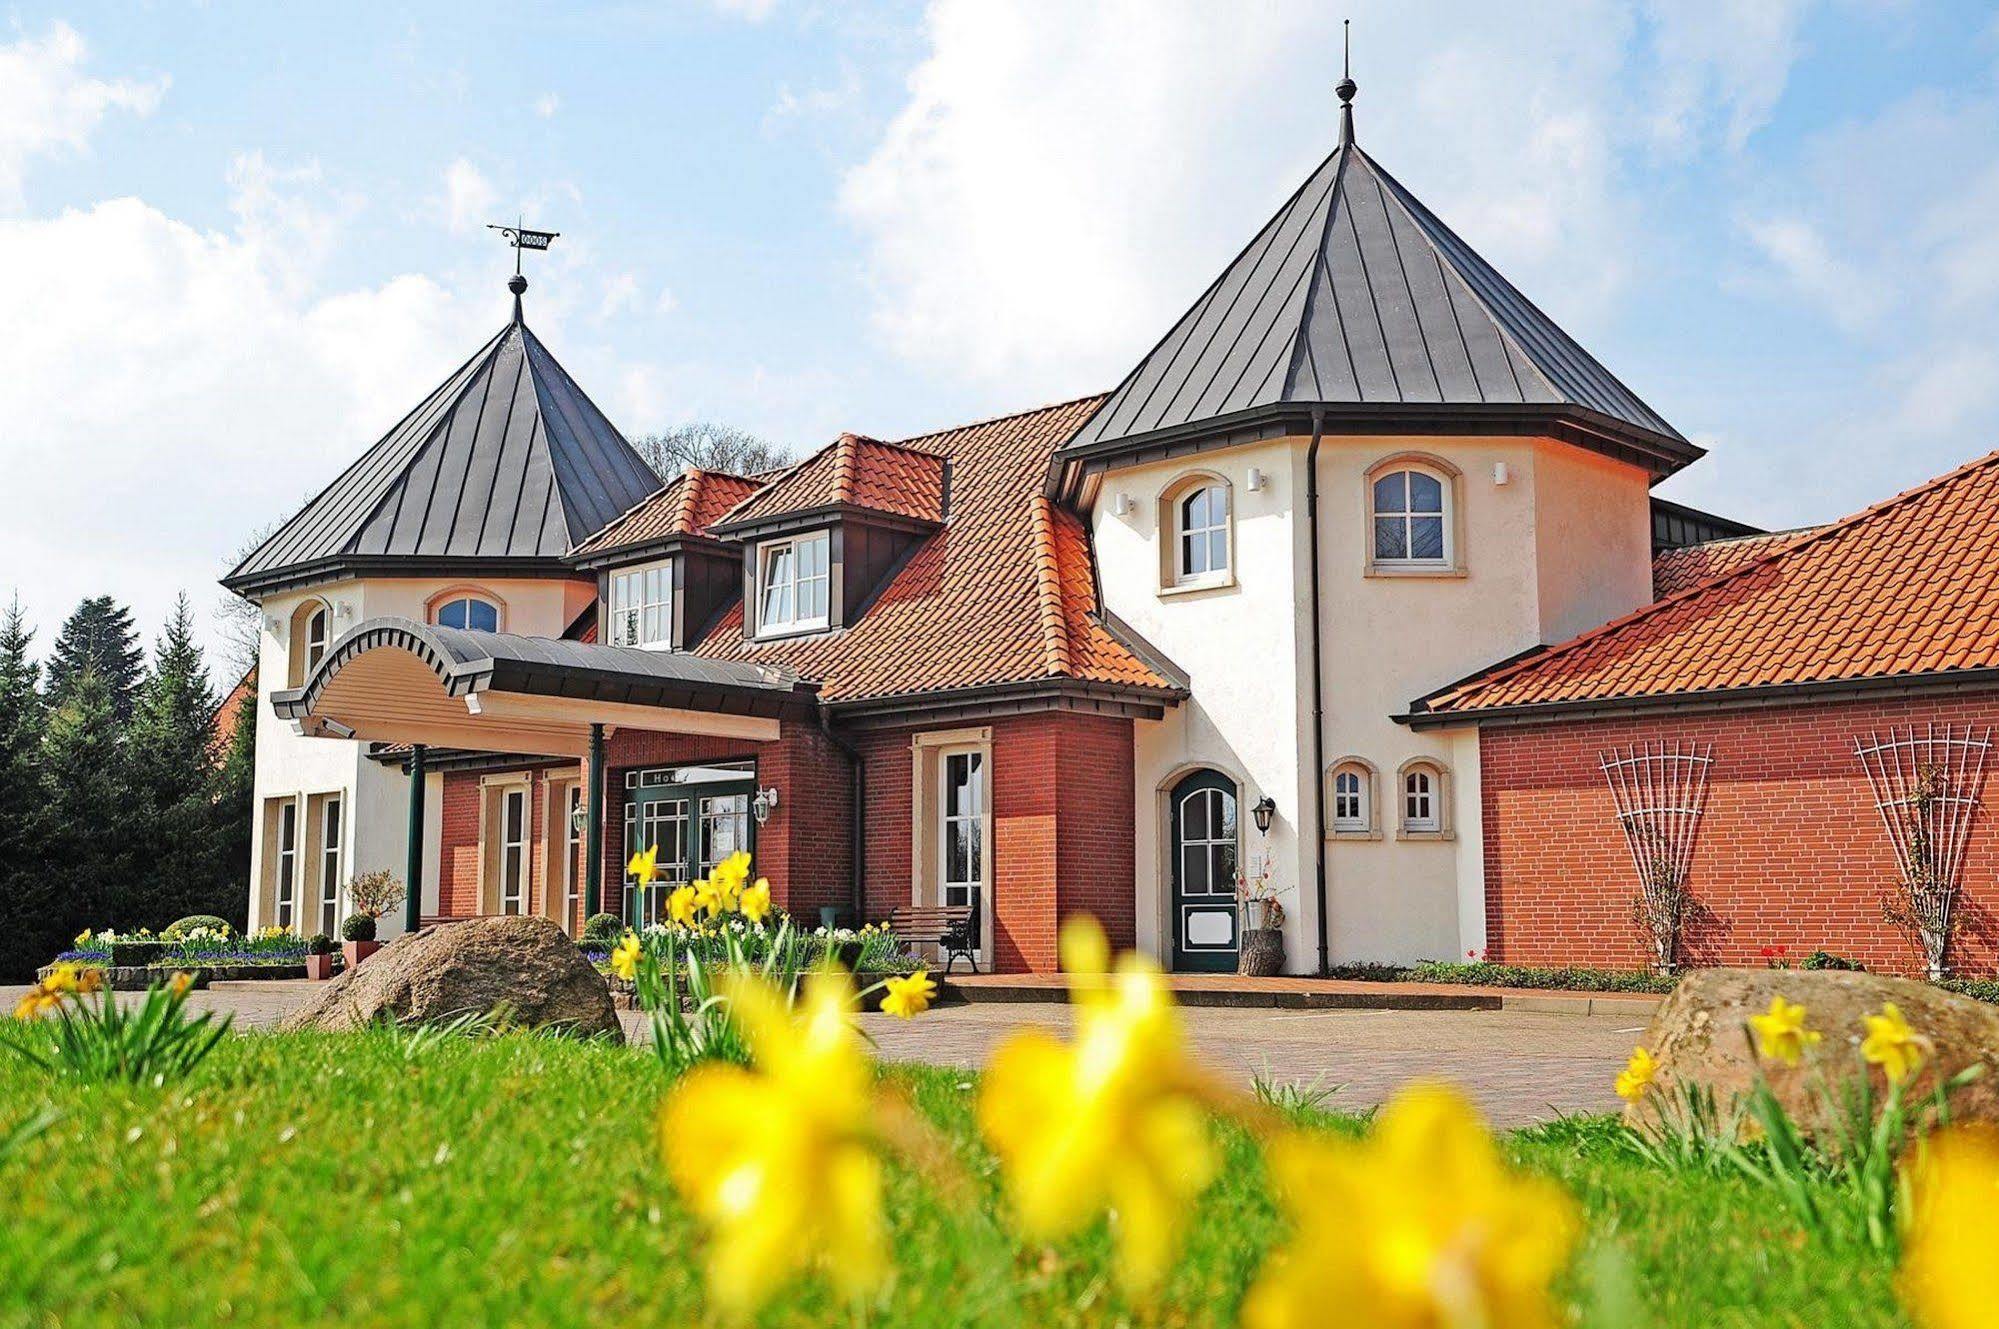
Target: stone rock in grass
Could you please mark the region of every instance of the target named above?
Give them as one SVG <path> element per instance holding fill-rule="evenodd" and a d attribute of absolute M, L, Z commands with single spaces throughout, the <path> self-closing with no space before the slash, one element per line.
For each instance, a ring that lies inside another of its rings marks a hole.
<path fill-rule="evenodd" d="M 282 1021 L 281 1030 L 356 1030 L 381 1021 L 439 1023 L 470 1013 L 484 1015 L 504 1007 L 511 1021 L 525 1026 L 554 1028 L 581 1037 L 622 1031 L 606 983 L 572 942 L 551 920 L 531 917 L 484 917 L 432 926 L 399 938 L 317 990 L 312 1000 Z"/>
<path fill-rule="evenodd" d="M 1657 1009 L 1643 1041 L 1660 1063 L 1651 1094 L 1677 1096 L 1676 1084 L 1690 1080 L 1710 1088 L 1720 1106 L 1749 1090 L 1757 1064 L 1747 1026 L 1750 1017 L 1768 1011 L 1773 994 L 1806 1007 L 1806 1027 L 1821 1032 L 1822 1040 L 1795 1069 L 1768 1062 L 1763 1067 L 1776 1095 L 1792 1118 L 1813 1129 L 1819 1128 L 1820 1097 L 1811 1080 L 1814 1058 L 1837 1090 L 1841 1076 L 1857 1073 L 1863 1016 L 1877 1014 L 1885 1002 L 1895 1002 L 1912 1028 L 1934 1042 L 1934 1056 L 1909 1087 L 1909 1094 L 1927 1096 L 1938 1082 L 1975 1063 L 1984 1063 L 1987 1073 L 1950 1097 L 1952 1120 L 1999 1121 L 1999 1008 L 1921 982 L 1858 972 L 1749 969 L 1709 969 L 1690 972 Z M 1634 1126 L 1653 1115 L 1643 1100 L 1626 1108 L 1625 1120 Z M 1878 1090 L 1886 1086 L 1878 1068 L 1868 1068 Z"/>

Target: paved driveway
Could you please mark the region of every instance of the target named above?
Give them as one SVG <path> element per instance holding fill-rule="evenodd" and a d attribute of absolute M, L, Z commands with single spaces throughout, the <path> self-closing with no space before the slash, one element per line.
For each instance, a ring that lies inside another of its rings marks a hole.
<path fill-rule="evenodd" d="M 1217 1071 L 1248 1081 L 1259 1073 L 1274 1081 L 1339 1087 L 1332 1105 L 1355 1109 L 1378 1103 L 1408 1081 L 1446 1079 L 1463 1087 L 1497 1125 L 1519 1125 L 1569 1112 L 1615 1110 L 1619 1105 L 1610 1083 L 1643 1030 L 1644 1019 L 1625 1015 L 1575 1015 L 1517 1011 L 1308 1011 L 1202 1007 L 1183 1011 L 1198 1053 Z M 977 1068 L 1007 1030 L 1031 1024 L 1063 1031 L 1070 1009 L 1060 1005 L 980 1003 L 940 1007 L 907 1023 L 876 1014 L 861 1017 L 884 1058 Z M 266 1027 L 302 1001 L 316 985 L 303 981 L 218 984 L 191 997 L 191 1005 L 232 1010 L 240 1028 Z M 0 1015 L 9 1010 L 24 988 L 0 988 Z M 643 1018 L 627 1012 L 627 1030 L 642 1037 Z"/>

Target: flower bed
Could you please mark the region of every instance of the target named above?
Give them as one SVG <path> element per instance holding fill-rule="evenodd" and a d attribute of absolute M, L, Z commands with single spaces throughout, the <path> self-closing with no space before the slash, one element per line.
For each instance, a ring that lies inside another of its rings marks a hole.
<path fill-rule="evenodd" d="M 304 959 L 308 946 L 305 939 L 287 929 L 267 928 L 253 934 L 238 935 L 227 929 L 194 928 L 169 941 L 148 931 L 86 930 L 76 938 L 71 948 L 58 955 L 54 963 L 112 970 L 111 986 L 124 990 L 116 974 L 120 971 L 200 971 L 205 977 L 229 981 L 304 977 Z M 143 959 L 142 964 L 120 963 L 127 955 Z"/>

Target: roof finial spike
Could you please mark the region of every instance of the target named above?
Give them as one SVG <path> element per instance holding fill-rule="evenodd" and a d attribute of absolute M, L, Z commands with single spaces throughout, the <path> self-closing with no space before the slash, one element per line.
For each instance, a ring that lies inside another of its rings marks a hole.
<path fill-rule="evenodd" d="M 523 324 L 522 295 L 529 285 L 522 272 L 521 251 L 527 248 L 545 252 L 559 233 L 532 229 L 518 221 L 512 226 L 489 224 L 489 228 L 500 232 L 516 252 L 516 270 L 508 282 L 508 288 L 513 295 L 513 324 Z"/>
<path fill-rule="evenodd" d="M 1351 19 L 1343 20 L 1343 77 L 1335 90 L 1341 101 L 1341 146 L 1351 146 L 1355 140 L 1352 102 L 1357 91 L 1357 85 L 1351 77 Z"/>

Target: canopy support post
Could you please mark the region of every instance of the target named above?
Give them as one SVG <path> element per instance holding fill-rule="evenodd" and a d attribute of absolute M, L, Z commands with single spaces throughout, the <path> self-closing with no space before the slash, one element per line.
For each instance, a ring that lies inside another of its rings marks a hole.
<path fill-rule="evenodd" d="M 601 723 L 591 723 L 589 740 L 586 799 L 585 884 L 585 920 L 602 911 L 602 825 L 605 761 L 604 728 Z"/>
<path fill-rule="evenodd" d="M 415 743 L 411 749 L 409 764 L 409 789 L 404 914 L 404 930 L 411 935 L 420 929 L 423 887 L 426 774 L 427 746 Z"/>

